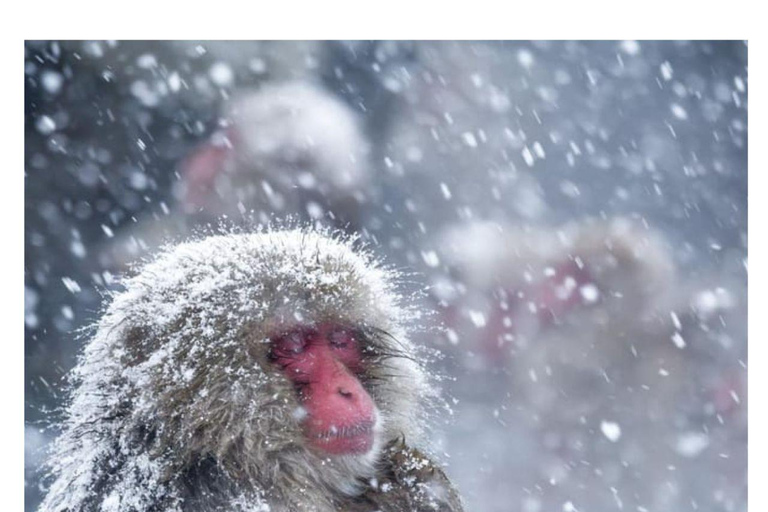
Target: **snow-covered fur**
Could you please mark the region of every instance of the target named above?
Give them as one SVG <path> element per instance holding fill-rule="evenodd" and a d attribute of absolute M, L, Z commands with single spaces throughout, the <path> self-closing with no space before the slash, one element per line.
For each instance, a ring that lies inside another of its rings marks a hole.
<path fill-rule="evenodd" d="M 287 187 L 312 187 L 310 181 L 318 180 L 325 194 L 345 195 L 365 185 L 369 177 L 368 157 L 370 146 L 364 135 L 359 118 L 352 109 L 325 89 L 310 82 L 297 81 L 267 85 L 258 90 L 242 93 L 230 103 L 224 117 L 237 130 L 239 167 L 257 169 L 268 176 L 272 182 Z"/>
<path fill-rule="evenodd" d="M 404 436 L 409 442 L 419 438 L 422 422 L 420 400 L 433 392 L 406 333 L 412 314 L 395 291 L 394 276 L 365 251 L 353 248 L 354 240 L 323 232 L 294 229 L 244 234 L 222 234 L 168 248 L 124 282 L 124 291 L 116 294 L 98 322 L 74 372 L 76 384 L 63 430 L 51 456 L 52 484 L 40 512 L 116 511 L 309 510 L 337 510 L 336 498 L 354 493 L 357 483 L 349 474 L 365 479 L 375 473 L 379 446 L 368 456 L 325 459 L 305 449 L 300 426 L 301 410 L 290 383 L 268 363 L 268 335 L 297 323 L 332 321 L 359 327 L 367 356 L 382 375 L 372 374 L 366 384 L 382 414 L 383 443 Z"/>
<path fill-rule="evenodd" d="M 616 217 L 608 219 L 590 218 L 572 222 L 556 228 L 521 226 L 505 226 L 491 222 L 477 222 L 450 228 L 441 233 L 437 243 L 442 249 L 444 259 L 473 289 L 488 290 L 496 286 L 519 287 L 544 275 L 547 269 L 572 259 L 581 267 L 585 267 L 599 288 L 615 297 L 621 297 L 611 314 L 615 315 L 648 318 L 661 311 L 667 311 L 679 285 L 670 248 L 660 233 L 641 222 L 627 217 Z"/>

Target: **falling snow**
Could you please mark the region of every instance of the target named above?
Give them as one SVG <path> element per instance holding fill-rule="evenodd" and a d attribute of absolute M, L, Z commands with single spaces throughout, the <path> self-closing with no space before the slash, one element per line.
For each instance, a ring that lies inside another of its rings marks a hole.
<path fill-rule="evenodd" d="M 606 421 L 601 421 L 600 428 L 603 434 L 609 441 L 613 442 L 617 442 L 621 437 L 622 432 L 619 424 L 614 422 Z"/>
<path fill-rule="evenodd" d="M 26 353 L 25 492 L 28 512 L 42 499 L 40 468 L 68 390 L 65 379 L 105 303 L 122 289 L 123 278 L 169 242 L 192 241 L 220 226 L 247 231 L 268 224 L 331 227 L 359 237 L 359 243 L 403 276 L 398 286 L 417 297 L 414 343 L 445 353 L 429 369 L 442 380 L 448 411 L 437 411 L 425 450 L 442 455 L 447 473 L 463 493 L 467 510 L 580 511 L 746 510 L 747 370 L 747 160 L 749 84 L 746 43 L 738 41 L 513 41 L 509 42 L 303 41 L 260 42 L 28 41 L 25 45 L 25 276 L 24 313 Z M 155 321 L 177 317 L 180 309 L 170 302 L 152 313 Z M 181 266 L 155 276 L 161 283 L 182 271 Z M 179 379 L 196 379 L 187 367 L 177 369 Z M 113 495 L 102 505 L 119 507 L 121 496 Z"/>

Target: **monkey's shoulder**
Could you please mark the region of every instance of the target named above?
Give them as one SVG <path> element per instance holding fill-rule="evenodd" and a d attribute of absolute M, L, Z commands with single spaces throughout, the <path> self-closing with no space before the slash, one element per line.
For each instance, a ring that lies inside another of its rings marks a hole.
<path fill-rule="evenodd" d="M 425 512 L 429 511 L 448 512 L 461 512 L 463 509 L 458 493 L 444 472 L 419 450 L 409 447 L 401 440 L 396 440 L 386 449 L 383 468 L 378 477 L 372 481 L 364 494 L 343 510 L 353 512 L 373 511 L 390 512 Z"/>

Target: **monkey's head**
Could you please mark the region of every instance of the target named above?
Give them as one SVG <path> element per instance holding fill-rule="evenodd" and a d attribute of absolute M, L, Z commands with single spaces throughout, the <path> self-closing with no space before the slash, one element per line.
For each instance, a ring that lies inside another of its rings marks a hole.
<path fill-rule="evenodd" d="M 418 438 L 422 424 L 420 401 L 433 393 L 406 331 L 412 315 L 396 291 L 392 275 L 366 252 L 353 249 L 354 241 L 325 233 L 296 229 L 283 231 L 220 235 L 171 247 L 124 282 L 125 291 L 117 294 L 100 320 L 75 372 L 78 381 L 64 434 L 58 444 L 58 474 L 72 473 L 68 480 L 60 478 L 55 485 L 106 486 L 117 489 L 138 477 L 152 480 L 165 496 L 173 496 L 177 476 L 212 469 L 244 489 L 251 485 L 264 492 L 292 488 L 294 492 L 318 483 L 345 492 L 353 492 L 358 479 L 372 475 L 382 447 L 396 437 Z M 89 449 L 87 462 L 73 460 Z"/>
<path fill-rule="evenodd" d="M 237 214 L 241 206 L 260 209 L 267 206 L 274 211 L 304 210 L 300 199 L 326 204 L 333 210 L 349 208 L 356 203 L 355 197 L 364 192 L 370 181 L 370 145 L 364 135 L 360 119 L 352 109 L 328 90 L 308 82 L 287 82 L 262 86 L 257 90 L 244 91 L 236 95 L 225 107 L 221 117 L 227 128 L 218 132 L 192 152 L 180 168 L 181 179 L 177 193 L 183 208 L 189 213 L 199 212 L 201 208 L 208 212 Z"/>

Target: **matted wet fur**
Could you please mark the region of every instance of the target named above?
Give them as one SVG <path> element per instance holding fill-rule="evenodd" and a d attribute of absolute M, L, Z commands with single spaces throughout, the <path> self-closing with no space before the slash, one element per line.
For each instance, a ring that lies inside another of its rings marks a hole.
<path fill-rule="evenodd" d="M 423 456 L 397 439 L 419 440 L 423 426 L 423 401 L 436 397 L 406 331 L 414 313 L 395 291 L 394 276 L 365 251 L 352 249 L 355 241 L 325 232 L 292 229 L 214 236 L 168 248 L 124 282 L 124 291 L 115 295 L 94 329 L 72 377 L 75 385 L 61 437 L 56 441 L 50 461 L 52 483 L 40 512 L 115 511 L 212 511 L 461 510 L 460 502 L 448 479 Z M 328 321 L 355 327 L 361 340 L 367 369 L 362 380 L 380 410 L 375 447 L 366 455 L 325 457 L 307 449 L 301 426 L 301 408 L 291 383 L 268 361 L 268 336 L 284 329 Z"/>

